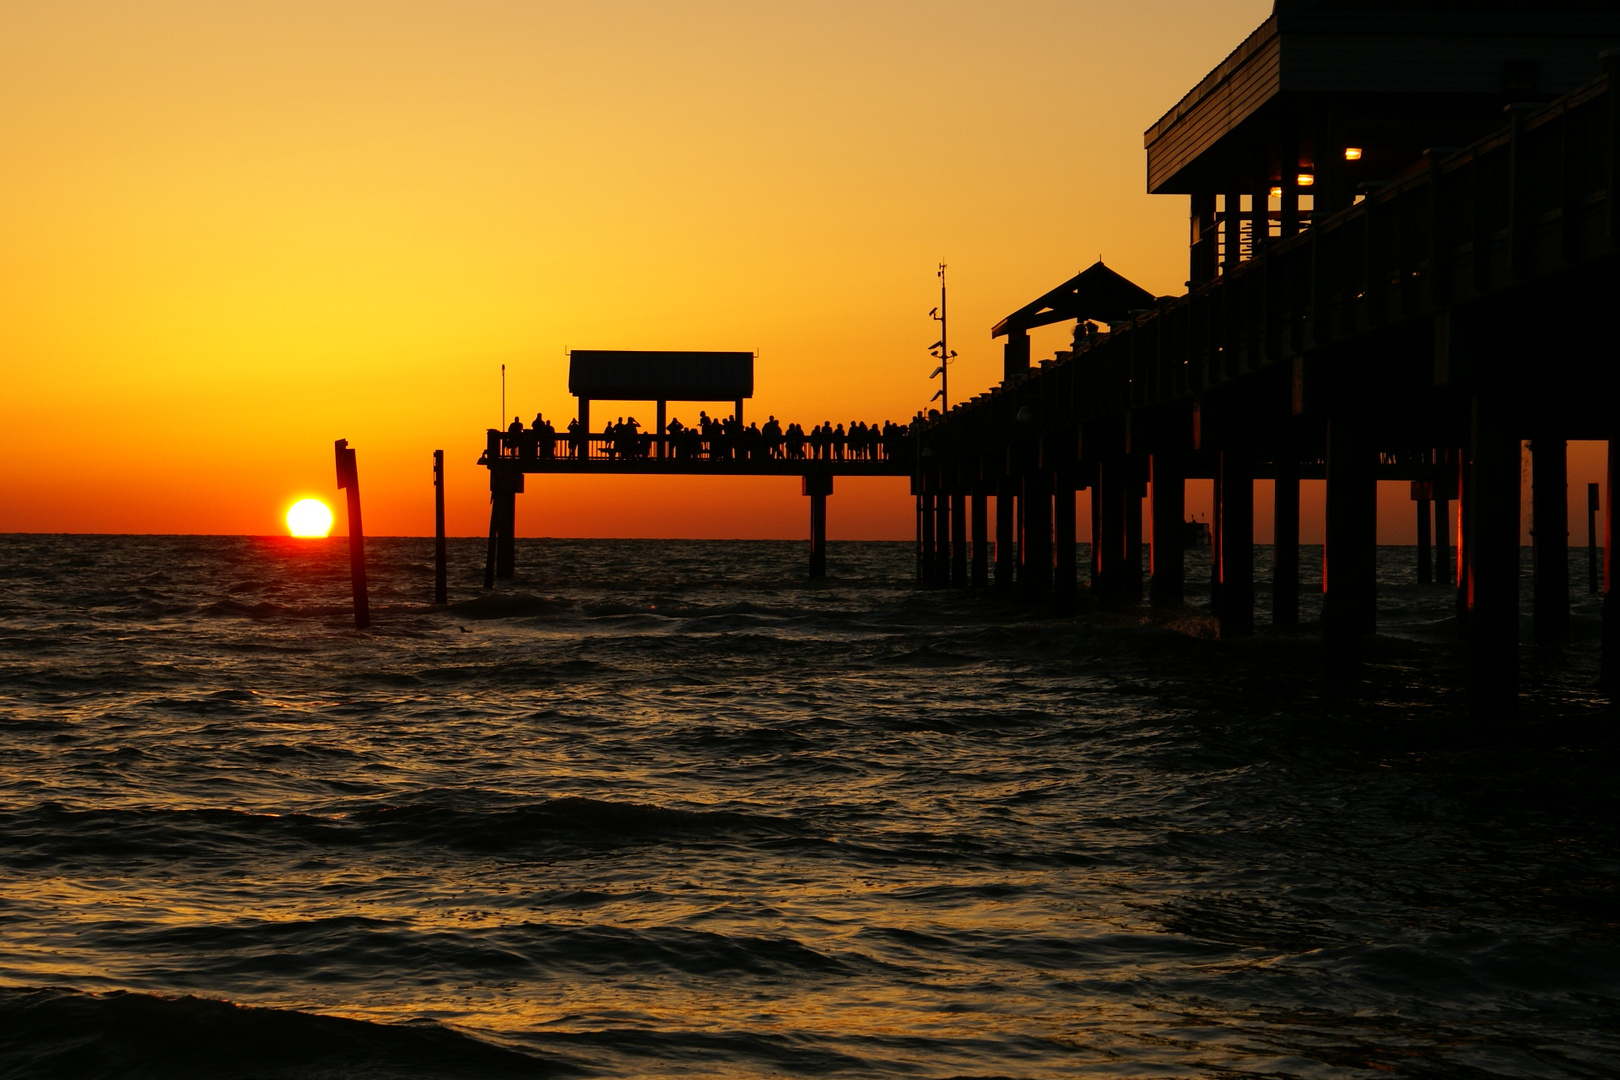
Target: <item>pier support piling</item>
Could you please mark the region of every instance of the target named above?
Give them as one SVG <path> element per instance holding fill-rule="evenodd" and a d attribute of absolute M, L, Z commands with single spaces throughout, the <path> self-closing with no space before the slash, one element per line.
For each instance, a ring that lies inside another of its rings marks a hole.
<path fill-rule="evenodd" d="M 1076 492 L 1072 482 L 1060 476 L 1054 489 L 1054 595 L 1059 605 L 1065 609 L 1073 609 L 1077 599 L 1078 583 L 1077 579 Z"/>
<path fill-rule="evenodd" d="M 962 588 L 969 585 L 968 572 L 967 523 L 967 495 L 960 491 L 951 494 L 951 586 Z"/>
<path fill-rule="evenodd" d="M 1097 535 L 1098 541 L 1094 554 L 1094 589 L 1100 603 L 1105 609 L 1114 610 L 1122 605 L 1126 597 L 1125 560 L 1127 538 L 1126 515 L 1129 487 L 1124 458 L 1116 455 L 1101 461 L 1098 466 L 1093 499 L 1094 520 L 1098 522 Z"/>
<path fill-rule="evenodd" d="M 1123 516 L 1124 533 L 1121 566 L 1121 594 L 1124 601 L 1133 604 L 1141 602 L 1144 594 L 1142 514 L 1143 504 L 1146 494 L 1145 485 L 1138 473 L 1138 458 L 1127 457 L 1125 461 L 1122 493 L 1124 497 Z"/>
<path fill-rule="evenodd" d="M 1520 443 L 1508 419 L 1505 403 L 1477 394 L 1473 402 L 1472 475 L 1469 516 L 1470 609 L 1468 639 L 1468 697 L 1475 718 L 1494 720 L 1510 715 L 1516 710 L 1518 686 L 1518 582 L 1520 512 Z"/>
<path fill-rule="evenodd" d="M 1616 589 L 1620 566 L 1616 559 L 1615 545 L 1620 539 L 1620 522 L 1617 518 L 1615 502 L 1616 486 L 1620 481 L 1620 438 L 1611 437 L 1607 449 L 1604 505 L 1602 511 L 1604 532 L 1601 658 L 1601 684 L 1609 696 L 1612 706 L 1620 696 L 1620 593 Z"/>
<path fill-rule="evenodd" d="M 935 557 L 934 561 L 935 577 L 934 584 L 947 587 L 951 584 L 950 525 L 950 496 L 948 492 L 940 491 L 935 498 L 936 521 L 935 536 Z"/>
<path fill-rule="evenodd" d="M 1532 508 L 1533 626 L 1536 643 L 1542 645 L 1556 645 L 1568 642 L 1570 624 L 1567 474 L 1567 443 L 1563 440 L 1537 439 L 1532 442 Z"/>
<path fill-rule="evenodd" d="M 936 495 L 928 490 L 919 496 L 920 508 L 919 512 L 920 522 L 921 579 L 923 583 L 931 585 L 935 580 L 936 541 L 935 536 L 937 518 L 934 506 Z"/>
<path fill-rule="evenodd" d="M 1015 535 L 1015 496 L 1011 482 L 1005 480 L 998 486 L 996 497 L 995 589 L 1010 590 L 1014 585 Z"/>
<path fill-rule="evenodd" d="M 833 476 L 829 474 L 815 474 L 802 477 L 801 492 L 810 498 L 810 547 L 808 576 L 813 579 L 826 578 L 826 520 L 827 498 L 833 491 Z"/>
<path fill-rule="evenodd" d="M 1182 463 L 1168 454 L 1153 454 L 1150 459 L 1151 479 L 1150 590 L 1150 602 L 1155 609 L 1167 609 L 1181 606 L 1184 601 L 1185 577 L 1183 546 L 1185 526 L 1185 481 Z"/>
<path fill-rule="evenodd" d="M 434 450 L 435 523 L 435 580 L 434 603 L 438 605 L 447 605 L 447 561 L 445 513 L 444 464 L 444 450 Z"/>
<path fill-rule="evenodd" d="M 1300 472 L 1298 456 L 1292 453 L 1278 454 L 1274 463 L 1275 479 L 1273 527 L 1272 624 L 1278 627 L 1298 626 L 1300 589 L 1299 566 Z"/>
<path fill-rule="evenodd" d="M 1330 666 L 1350 665 L 1359 659 L 1361 640 L 1376 631 L 1376 516 L 1377 508 L 1376 451 L 1353 420 L 1338 415 L 1329 419 L 1327 445 L 1326 538 L 1323 563 L 1324 593 L 1322 622 L 1324 644 Z"/>
<path fill-rule="evenodd" d="M 499 511 L 500 523 L 497 552 L 496 577 L 503 579 L 509 579 L 515 576 L 515 504 L 516 492 L 504 491 L 496 494 L 496 505 Z"/>
<path fill-rule="evenodd" d="M 1023 480 L 1023 533 L 1019 548 L 1021 559 L 1020 578 L 1027 600 L 1042 600 L 1049 595 L 1052 582 L 1052 484 L 1050 476 L 1044 471 L 1037 470 L 1026 474 Z"/>
<path fill-rule="evenodd" d="M 1452 490 L 1456 471 L 1452 451 L 1436 451 L 1436 478 L 1434 505 L 1434 581 L 1443 585 L 1452 580 L 1451 544 L 1452 540 L 1451 500 L 1447 496 L 1447 492 Z"/>
<path fill-rule="evenodd" d="M 1247 453 L 1239 451 L 1222 451 L 1219 458 L 1221 506 L 1219 518 L 1221 527 L 1219 574 L 1220 582 L 1220 603 L 1217 610 L 1220 637 L 1252 637 L 1254 630 L 1254 540 L 1253 465 Z"/>
<path fill-rule="evenodd" d="M 971 584 L 974 587 L 986 587 L 989 581 L 988 524 L 988 495 L 983 489 L 973 492 L 971 509 L 972 547 Z"/>
<path fill-rule="evenodd" d="M 1431 531 L 1432 509 L 1432 500 L 1425 495 L 1414 499 L 1416 510 L 1417 567 L 1417 582 L 1421 585 L 1432 584 L 1432 535 Z"/>
<path fill-rule="evenodd" d="M 337 487 L 346 490 L 353 611 L 356 629 L 366 629 L 370 624 L 368 587 L 364 551 L 364 540 L 356 452 L 348 446 L 346 438 L 335 441 Z"/>

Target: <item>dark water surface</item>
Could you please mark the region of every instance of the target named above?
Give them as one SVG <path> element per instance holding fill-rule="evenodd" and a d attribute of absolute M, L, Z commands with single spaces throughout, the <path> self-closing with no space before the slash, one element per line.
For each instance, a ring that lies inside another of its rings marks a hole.
<path fill-rule="evenodd" d="M 454 543 L 452 608 L 430 608 L 430 541 L 372 542 L 374 630 L 351 630 L 343 543 L 244 538 L 0 537 L 0 1074 L 25 1077 L 1000 1076 L 1598 1077 L 1620 1074 L 1620 836 L 1613 731 L 1590 687 L 1595 675 L 1595 608 L 1581 596 L 1569 649 L 1525 654 L 1526 718 L 1499 741 L 1461 719 L 1449 591 L 1407 585 L 1409 551 L 1384 551 L 1383 627 L 1364 680 L 1328 687 L 1310 634 L 1216 642 L 1202 614 L 1056 617 L 1001 600 L 914 588 L 909 545 L 833 544 L 829 584 L 806 584 L 801 543 L 520 542 L 521 579 L 479 598 L 482 543 Z"/>

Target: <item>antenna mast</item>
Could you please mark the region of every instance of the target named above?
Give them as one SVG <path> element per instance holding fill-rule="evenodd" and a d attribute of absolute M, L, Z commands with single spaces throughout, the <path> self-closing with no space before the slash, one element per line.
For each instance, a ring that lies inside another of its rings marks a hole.
<path fill-rule="evenodd" d="M 957 354 L 948 349 L 947 295 L 945 277 L 946 265 L 942 261 L 938 266 L 937 272 L 941 285 L 941 299 L 939 307 L 930 312 L 930 316 L 941 324 L 940 340 L 931 347 L 929 354 L 939 361 L 939 365 L 929 378 L 940 377 L 941 387 L 930 400 L 941 400 L 941 413 L 949 411 L 948 382 L 948 369 Z"/>

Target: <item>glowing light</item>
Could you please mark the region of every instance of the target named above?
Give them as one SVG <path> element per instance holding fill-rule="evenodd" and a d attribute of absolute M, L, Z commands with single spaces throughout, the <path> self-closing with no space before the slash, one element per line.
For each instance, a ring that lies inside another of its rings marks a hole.
<path fill-rule="evenodd" d="M 1270 190 L 1270 198 L 1282 198 L 1282 187 L 1272 187 Z"/>
<path fill-rule="evenodd" d="M 1301 187 L 1311 187 L 1314 183 L 1314 174 L 1308 173 L 1300 173 L 1297 177 L 1297 184 Z"/>
<path fill-rule="evenodd" d="M 334 520 L 332 511 L 320 500 L 312 498 L 306 498 L 295 503 L 287 510 L 286 521 L 289 533 L 292 537 L 313 538 L 326 537 L 329 533 Z"/>
<path fill-rule="evenodd" d="M 1355 147 L 1346 148 L 1344 152 L 1345 160 L 1350 161 L 1357 161 L 1361 159 L 1363 152 L 1362 148 Z"/>

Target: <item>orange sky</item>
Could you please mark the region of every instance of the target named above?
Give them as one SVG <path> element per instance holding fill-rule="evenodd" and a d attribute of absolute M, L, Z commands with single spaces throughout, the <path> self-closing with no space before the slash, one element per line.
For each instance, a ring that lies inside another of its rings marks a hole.
<path fill-rule="evenodd" d="M 448 451 L 451 533 L 482 534 L 487 526 L 487 475 L 474 465 L 485 428 L 500 422 L 499 365 L 508 364 L 508 411 L 569 417 L 567 348 L 757 349 L 755 417 L 904 419 L 929 399 L 936 261 L 949 261 L 958 399 L 998 380 L 1001 354 L 987 327 L 1098 257 L 1156 293 L 1179 293 L 1185 276 L 1185 200 L 1144 195 L 1141 132 L 1267 15 L 1270 0 L 981 3 L 118 3 L 0 5 L 0 455 L 0 531 L 274 533 L 293 499 L 311 493 L 337 505 L 330 441 L 345 436 L 358 450 L 369 533 L 420 534 L 432 531 L 431 450 Z M 519 503 L 519 535 L 802 537 L 808 514 L 796 480 L 533 480 Z M 909 538 L 913 513 L 904 481 L 840 482 L 828 513 L 832 536 Z M 1054 327 L 1035 347 L 1048 355 L 1067 332 Z M 1411 529 L 1391 514 L 1386 540 Z"/>

